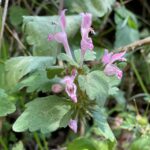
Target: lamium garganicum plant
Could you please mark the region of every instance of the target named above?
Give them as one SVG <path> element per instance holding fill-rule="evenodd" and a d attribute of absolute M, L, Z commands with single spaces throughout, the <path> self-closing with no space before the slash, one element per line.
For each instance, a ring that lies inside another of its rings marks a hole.
<path fill-rule="evenodd" d="M 106 49 L 102 57 L 98 57 L 94 49 L 94 45 L 92 39 L 89 35 L 89 33 L 95 34 L 94 29 L 91 27 L 92 23 L 92 14 L 88 13 L 81 13 L 76 21 L 81 22 L 75 26 L 78 26 L 80 23 L 81 41 L 78 49 L 73 49 L 69 45 L 68 37 L 67 22 L 65 15 L 66 10 L 62 10 L 60 14 L 58 22 L 55 17 L 51 17 L 51 24 L 47 25 L 53 28 L 50 33 L 46 33 L 49 39 L 45 38 L 45 42 L 49 42 L 57 52 L 52 55 L 42 56 L 40 51 L 34 51 L 34 56 L 16 57 L 7 61 L 6 65 L 7 73 L 6 78 L 14 77 L 12 81 L 8 83 L 9 88 L 15 86 L 11 91 L 18 91 L 25 88 L 27 92 L 31 94 L 30 97 L 36 98 L 32 101 L 27 103 L 25 111 L 22 113 L 13 125 L 13 130 L 17 132 L 22 132 L 28 129 L 32 132 L 38 130 L 39 130 L 43 133 L 47 133 L 52 132 L 60 128 L 69 126 L 74 133 L 84 134 L 84 131 L 87 126 L 87 120 L 93 120 L 94 127 L 106 138 L 114 142 L 115 138 L 107 122 L 107 118 L 104 105 L 108 97 L 116 93 L 118 89 L 117 87 L 121 79 L 123 74 L 122 70 L 117 67 L 117 62 L 127 61 L 124 57 L 126 52 L 124 51 L 116 53 L 110 52 Z M 66 53 L 61 53 L 56 49 L 62 44 Z M 33 26 L 34 24 L 34 19 L 26 17 L 24 17 L 24 22 L 29 22 L 32 20 Z M 13 74 L 11 70 L 15 70 L 17 65 L 17 70 Z M 39 92 L 45 93 L 39 97 Z M 24 28 L 29 25 L 30 24 L 25 23 Z M 27 38 L 31 40 L 31 37 Z"/>

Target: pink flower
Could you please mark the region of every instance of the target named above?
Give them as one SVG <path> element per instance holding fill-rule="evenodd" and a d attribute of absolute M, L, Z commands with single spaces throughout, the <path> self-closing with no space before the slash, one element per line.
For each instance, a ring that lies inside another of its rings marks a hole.
<path fill-rule="evenodd" d="M 62 92 L 63 88 L 62 85 L 58 84 L 56 84 L 52 85 L 52 89 L 51 87 L 52 92 L 57 93 L 58 93 Z"/>
<path fill-rule="evenodd" d="M 81 37 L 82 35 L 81 44 L 81 48 L 82 56 L 84 56 L 85 52 L 88 50 L 93 50 L 94 46 L 93 45 L 92 39 L 89 37 L 89 33 L 90 31 L 94 33 L 94 32 L 91 27 L 92 21 L 92 14 L 88 13 L 81 13 L 82 18 L 81 29 Z"/>
<path fill-rule="evenodd" d="M 77 120 L 72 120 L 72 118 L 69 122 L 69 127 L 75 132 L 73 133 L 77 133 Z"/>
<path fill-rule="evenodd" d="M 61 82 L 65 84 L 65 90 L 68 95 L 72 100 L 74 103 L 77 103 L 77 96 L 76 95 L 77 87 L 74 82 L 75 78 L 77 74 L 77 73 L 76 69 L 74 69 L 72 70 L 72 74 L 73 75 L 69 76 L 64 77 L 64 78 Z"/>
<path fill-rule="evenodd" d="M 119 78 L 117 79 L 121 79 L 122 77 L 122 73 L 123 75 L 122 71 L 123 70 L 121 70 L 113 64 L 107 64 L 104 70 L 104 73 L 109 76 L 115 75 Z"/>
<path fill-rule="evenodd" d="M 61 10 L 60 19 L 59 23 L 60 21 L 60 26 L 62 31 L 54 34 L 50 34 L 48 35 L 48 39 L 49 41 L 54 40 L 55 40 L 60 43 L 62 43 L 67 54 L 72 58 L 72 56 L 70 48 L 68 42 L 67 35 L 65 31 L 66 26 L 66 22 L 65 13 L 66 9 L 62 11 Z"/>
<path fill-rule="evenodd" d="M 117 79 L 121 79 L 122 77 L 122 70 L 121 70 L 114 64 L 112 63 L 115 63 L 117 61 L 126 61 L 126 58 L 125 60 L 124 56 L 126 52 L 125 51 L 123 52 L 118 53 L 114 54 L 113 53 L 113 52 L 108 53 L 108 50 L 105 50 L 104 55 L 102 58 L 102 62 L 105 66 L 104 71 L 105 74 L 109 76 L 115 75 L 119 78 Z"/>

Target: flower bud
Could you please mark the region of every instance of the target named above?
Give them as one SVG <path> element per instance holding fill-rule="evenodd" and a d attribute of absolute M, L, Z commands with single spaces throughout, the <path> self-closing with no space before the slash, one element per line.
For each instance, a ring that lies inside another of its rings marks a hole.
<path fill-rule="evenodd" d="M 77 120 L 72 120 L 72 118 L 69 122 L 69 127 L 75 132 L 73 133 L 77 133 Z"/>
<path fill-rule="evenodd" d="M 52 85 L 52 89 L 51 87 L 52 92 L 57 93 L 55 94 L 62 92 L 63 90 L 63 89 L 62 85 L 58 84 L 56 84 Z"/>

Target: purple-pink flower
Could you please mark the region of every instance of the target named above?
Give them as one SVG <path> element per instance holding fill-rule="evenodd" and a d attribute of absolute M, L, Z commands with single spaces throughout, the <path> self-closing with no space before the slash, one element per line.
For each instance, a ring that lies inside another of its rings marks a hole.
<path fill-rule="evenodd" d="M 94 33 L 93 29 L 91 28 L 92 20 L 92 14 L 88 13 L 81 13 L 82 18 L 81 27 L 81 37 L 82 35 L 81 44 L 81 49 L 82 57 L 83 57 L 86 51 L 89 50 L 93 50 L 94 46 L 93 45 L 92 39 L 89 37 L 89 33 L 90 31 Z"/>
<path fill-rule="evenodd" d="M 76 96 L 77 87 L 74 82 L 75 78 L 77 74 L 77 73 L 76 69 L 73 69 L 72 71 L 72 75 L 70 76 L 65 76 L 64 79 L 61 81 L 64 85 L 65 83 L 65 90 L 68 95 L 74 103 L 77 103 L 77 94 Z"/>
<path fill-rule="evenodd" d="M 72 58 L 72 56 L 68 42 L 67 35 L 66 31 L 65 33 L 66 24 L 66 20 L 65 15 L 66 9 L 62 11 L 61 10 L 60 17 L 60 21 L 59 19 L 61 30 L 63 31 L 54 34 L 50 34 L 48 35 L 48 39 L 49 41 L 54 40 L 55 40 L 60 43 L 62 43 L 67 54 L 68 55 Z"/>
<path fill-rule="evenodd" d="M 119 78 L 117 79 L 121 79 L 122 77 L 122 70 L 119 69 L 114 63 L 117 61 L 126 61 L 126 59 L 124 57 L 125 53 L 127 52 L 125 51 L 118 53 L 115 54 L 112 52 L 109 53 L 108 50 L 105 50 L 104 55 L 102 58 L 102 62 L 105 66 L 104 71 L 105 74 L 109 76 L 115 75 Z"/>
<path fill-rule="evenodd" d="M 62 85 L 58 84 L 53 84 L 51 89 L 52 91 L 53 92 L 57 94 L 58 93 L 62 92 L 63 90 L 63 89 Z"/>
<path fill-rule="evenodd" d="M 72 120 L 72 118 L 69 122 L 69 124 L 68 124 L 70 128 L 75 132 L 73 133 L 77 133 L 77 120 Z"/>

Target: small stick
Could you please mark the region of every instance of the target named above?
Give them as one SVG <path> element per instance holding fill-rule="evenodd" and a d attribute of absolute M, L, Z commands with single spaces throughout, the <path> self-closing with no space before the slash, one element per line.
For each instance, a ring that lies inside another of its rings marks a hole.
<path fill-rule="evenodd" d="M 141 40 L 136 41 L 130 44 L 123 47 L 118 48 L 117 51 L 119 51 L 126 50 L 124 51 L 134 50 L 136 48 L 141 46 L 150 44 L 150 37 L 146 37 L 148 38 L 145 38 Z"/>
<path fill-rule="evenodd" d="M 2 18 L 2 24 L 0 34 L 0 49 L 1 49 L 3 37 L 4 29 L 6 19 L 8 6 L 9 0 L 5 0 L 4 10 Z"/>

